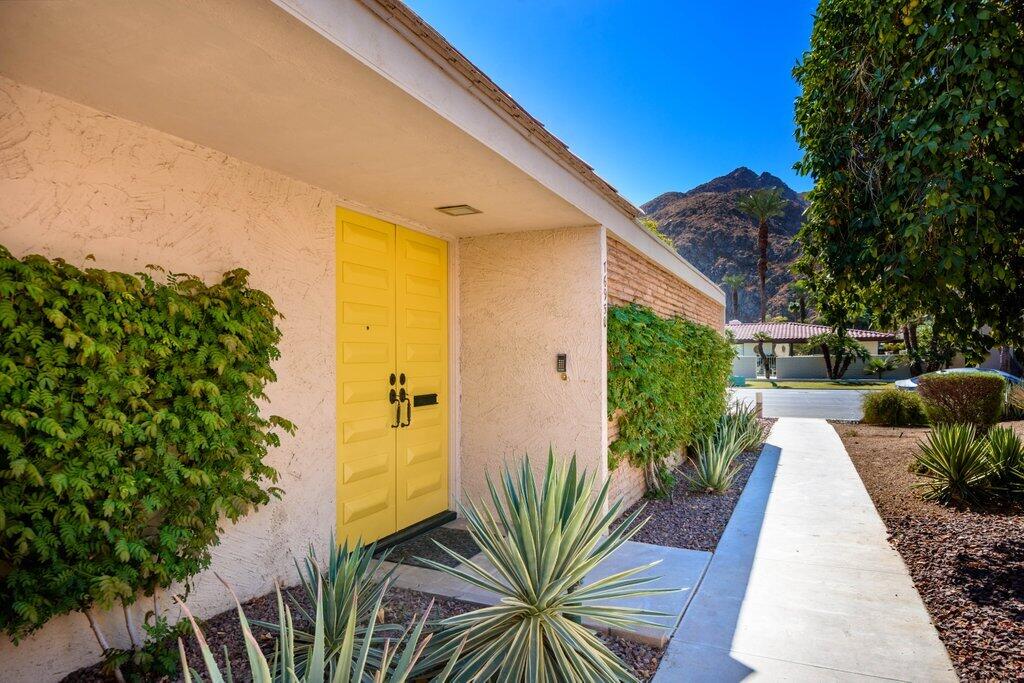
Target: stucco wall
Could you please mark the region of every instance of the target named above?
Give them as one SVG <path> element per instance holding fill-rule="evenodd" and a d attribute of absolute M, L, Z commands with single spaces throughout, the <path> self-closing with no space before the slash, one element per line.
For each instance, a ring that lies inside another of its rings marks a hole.
<path fill-rule="evenodd" d="M 601 268 L 603 232 L 600 228 L 572 228 L 459 239 L 460 269 L 461 477 L 462 499 L 480 499 L 486 494 L 485 471 L 496 477 L 505 463 L 530 454 L 536 472 L 542 469 L 550 445 L 559 456 L 576 453 L 580 464 L 597 473 L 602 483 L 607 472 L 605 453 L 605 369 L 606 359 Z M 555 369 L 557 353 L 568 354 L 568 379 L 564 381 Z"/>
<path fill-rule="evenodd" d="M 732 365 L 732 375 L 748 378 L 755 378 L 757 370 L 757 358 L 752 356 L 738 356 L 734 358 Z"/>
<path fill-rule="evenodd" d="M 607 239 L 607 297 L 609 306 L 635 302 L 649 307 L 662 317 L 679 315 L 722 331 L 725 323 L 725 306 L 713 299 L 627 246 L 624 242 L 610 235 Z M 612 499 L 622 498 L 626 507 L 640 499 L 646 490 L 642 471 L 626 462 L 620 462 L 611 474 L 610 494 Z M 608 427 L 610 444 L 617 434 L 617 429 L 613 419 Z"/>
<path fill-rule="evenodd" d="M 274 365 L 280 380 L 268 389 L 272 411 L 294 420 L 300 431 L 269 456 L 269 462 L 279 470 L 285 498 L 228 528 L 221 545 L 214 549 L 213 567 L 246 599 L 271 589 L 275 577 L 293 575 L 292 555 L 303 553 L 309 541 L 324 542 L 334 522 L 334 275 L 333 238 L 335 198 L 316 188 L 242 162 L 205 148 L 0 78 L 0 242 L 18 256 L 35 252 L 85 265 L 85 255 L 94 254 L 96 267 L 135 272 L 150 263 L 212 279 L 240 265 L 251 271 L 252 286 L 268 291 L 283 314 L 282 358 Z M 1 680 L 47 682 L 99 658 L 84 616 L 75 614 L 53 620 L 44 629 L 15 647 L 5 639 L 0 643 Z M 229 608 L 229 596 L 209 571 L 199 577 L 188 603 L 202 616 Z M 105 619 L 114 643 L 124 644 L 119 620 Z"/>
<path fill-rule="evenodd" d="M 819 355 L 807 356 L 781 357 L 776 360 L 776 378 L 780 380 L 787 379 L 827 379 L 828 375 L 823 356 Z M 876 375 L 868 375 L 865 371 L 865 361 L 854 360 L 844 374 L 843 379 L 877 379 Z M 901 365 L 890 371 L 883 373 L 882 380 L 888 380 L 905 379 L 910 377 L 909 365 Z M 884 356 L 871 356 L 880 359 L 897 359 L 897 356 Z"/>

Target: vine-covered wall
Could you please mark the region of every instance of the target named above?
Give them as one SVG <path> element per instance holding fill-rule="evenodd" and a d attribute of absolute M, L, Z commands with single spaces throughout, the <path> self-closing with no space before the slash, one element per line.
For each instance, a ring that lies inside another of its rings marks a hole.
<path fill-rule="evenodd" d="M 610 468 L 625 460 L 643 471 L 648 492 L 654 495 L 663 494 L 670 485 L 669 459 L 675 451 L 688 446 L 711 431 L 726 407 L 726 386 L 733 356 L 732 347 L 718 331 L 680 317 L 662 318 L 649 308 L 635 304 L 610 308 L 608 315 L 608 414 L 616 419 L 617 437 L 609 448 Z"/>
<path fill-rule="evenodd" d="M 334 210 L 340 199 L 327 192 L 200 146 L 0 77 L 0 103 L 10 144 L 0 162 L 0 239 L 17 258 L 34 253 L 65 258 L 71 263 L 130 273 L 144 271 L 147 264 L 158 264 L 173 272 L 191 272 L 209 284 L 239 265 L 250 271 L 250 285 L 268 294 L 285 317 L 279 320 L 281 358 L 272 364 L 279 380 L 267 388 L 266 412 L 283 414 L 301 427 L 268 455 L 266 462 L 278 471 L 285 496 L 240 519 L 213 552 L 212 568 L 228 581 L 243 600 L 271 591 L 276 577 L 286 580 L 295 573 L 292 558 L 303 554 L 308 544 L 326 539 L 335 522 L 334 395 Z M 74 614 L 56 618 L 17 646 L 0 639 L 0 659 L 10 680 L 52 681 L 97 660 L 98 647 L 83 616 Z M 198 616 L 209 616 L 232 606 L 231 598 L 210 570 L 200 574 L 188 599 Z M 128 645 L 120 609 L 96 616 L 116 647 Z M 153 602 L 144 601 L 136 613 L 136 624 Z M 158 601 L 162 609 L 170 605 L 170 597 L 161 591 Z"/>

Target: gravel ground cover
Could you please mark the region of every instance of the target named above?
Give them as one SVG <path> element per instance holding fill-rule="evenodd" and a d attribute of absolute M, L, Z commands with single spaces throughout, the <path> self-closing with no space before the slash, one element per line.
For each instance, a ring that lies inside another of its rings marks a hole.
<path fill-rule="evenodd" d="M 917 451 L 917 442 L 928 433 L 926 428 L 891 428 L 835 423 L 834 425 L 888 529 L 891 544 L 900 552 L 928 609 L 958 673 L 963 680 L 1024 680 L 1024 510 L 1018 507 L 977 510 L 956 510 L 922 500 L 910 485 L 918 478 L 907 469 Z M 1024 436 L 1024 422 L 1007 423 Z"/>
<path fill-rule="evenodd" d="M 249 674 L 244 642 L 235 608 L 203 621 L 202 628 L 205 636 L 221 669 L 225 670 L 225 647 L 236 683 L 248 683 L 252 680 Z M 407 625 L 414 616 L 421 616 L 433 599 L 431 620 L 438 620 L 478 608 L 480 605 L 453 599 L 440 599 L 415 591 L 391 587 L 388 592 L 383 606 L 385 623 Z M 606 634 L 597 635 L 632 670 L 640 681 L 649 681 L 656 671 L 665 649 L 627 640 Z M 277 621 L 276 595 L 271 593 L 244 603 L 243 608 L 249 620 Z M 75 672 L 64 679 L 64 683 L 106 683 L 112 679 L 103 675 L 96 665 Z M 198 646 L 193 636 L 185 640 L 187 658 L 191 665 L 205 677 L 206 673 Z M 262 628 L 254 628 L 253 633 L 268 656 L 272 654 L 275 642 L 274 634 Z M 299 587 L 284 591 L 310 609 L 303 590 Z M 300 628 L 309 627 L 299 617 L 293 607 L 293 617 Z M 178 683 L 184 679 L 180 677 L 165 680 Z"/>
<path fill-rule="evenodd" d="M 472 535 L 468 531 L 441 526 L 419 535 L 405 542 L 380 551 L 374 556 L 380 558 L 387 554 L 387 561 L 427 568 L 431 568 L 416 558 L 426 558 L 451 567 L 456 567 L 460 563 L 436 545 L 435 541 L 469 559 L 479 552 L 479 548 L 472 539 Z"/>
<path fill-rule="evenodd" d="M 693 464 L 685 459 L 675 470 L 676 483 L 668 498 L 639 501 L 621 515 L 612 526 L 615 527 L 637 508 L 643 506 L 644 510 L 639 519 L 650 518 L 631 540 L 644 543 L 695 550 L 714 551 L 719 541 L 760 453 L 760 447 L 754 451 L 743 452 L 735 461 L 741 468 L 731 488 L 723 494 L 713 494 L 691 491 L 687 475 L 693 471 Z M 767 435 L 775 419 L 761 419 L 762 425 Z"/>

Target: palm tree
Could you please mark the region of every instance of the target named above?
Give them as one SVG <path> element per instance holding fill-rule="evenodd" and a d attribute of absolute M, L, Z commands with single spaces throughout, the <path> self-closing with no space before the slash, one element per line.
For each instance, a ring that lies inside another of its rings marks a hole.
<path fill-rule="evenodd" d="M 809 291 L 806 283 L 802 280 L 798 280 L 790 284 L 791 290 L 796 297 L 795 301 L 791 302 L 790 307 L 790 311 L 797 312 L 799 316 L 799 322 L 806 323 L 806 299 Z"/>
<path fill-rule="evenodd" d="M 731 274 L 723 277 L 723 284 L 731 289 L 733 310 L 733 317 L 739 320 L 738 300 L 739 302 L 738 293 L 740 288 L 744 286 L 746 279 L 743 275 L 735 274 Z"/>
<path fill-rule="evenodd" d="M 758 190 L 738 201 L 738 209 L 758 220 L 758 245 L 759 253 L 758 268 L 761 322 L 765 322 L 766 311 L 765 281 L 766 277 L 768 252 L 768 222 L 773 218 L 783 216 L 786 202 L 781 195 L 781 189 L 777 188 Z"/>

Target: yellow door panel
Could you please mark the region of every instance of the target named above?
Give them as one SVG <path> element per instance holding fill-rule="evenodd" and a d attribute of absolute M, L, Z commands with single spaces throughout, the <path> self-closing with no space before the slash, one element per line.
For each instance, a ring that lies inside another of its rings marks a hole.
<path fill-rule="evenodd" d="M 336 215 L 337 293 L 337 411 L 337 521 L 339 542 L 371 541 L 396 532 L 396 449 L 395 408 L 389 401 L 389 376 L 394 372 L 396 329 L 395 309 L 396 285 L 395 225 L 339 208 Z"/>
<path fill-rule="evenodd" d="M 401 529 L 448 509 L 447 352 L 447 245 L 444 241 L 398 226 L 396 236 L 397 263 L 396 272 L 397 302 L 396 340 L 397 370 L 405 375 L 409 401 L 403 409 L 403 423 L 409 423 L 397 431 L 397 519 Z M 411 404 L 419 395 L 428 403 L 430 394 L 436 394 L 436 404 L 416 406 Z"/>
<path fill-rule="evenodd" d="M 337 430 L 337 518 L 339 542 L 374 541 L 448 509 L 447 354 L 447 243 L 340 207 L 337 211 Z M 406 400 L 400 404 L 390 402 L 389 391 L 405 389 Z M 416 396 L 431 396 L 416 407 Z"/>

